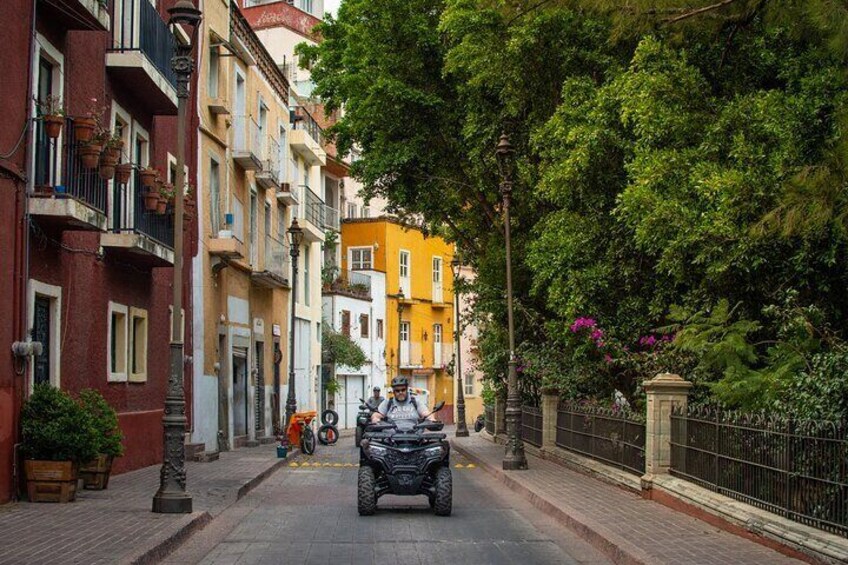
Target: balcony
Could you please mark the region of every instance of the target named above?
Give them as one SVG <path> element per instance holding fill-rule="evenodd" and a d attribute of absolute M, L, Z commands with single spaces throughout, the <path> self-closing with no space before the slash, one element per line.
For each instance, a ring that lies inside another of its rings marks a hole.
<path fill-rule="evenodd" d="M 108 9 L 109 2 L 102 2 L 98 0 L 68 0 L 60 3 L 48 2 L 39 2 L 38 8 L 39 14 L 49 21 L 67 30 L 87 30 L 110 31 L 110 17 Z"/>
<path fill-rule="evenodd" d="M 424 368 L 425 364 L 422 348 L 422 344 L 419 342 L 402 341 L 400 349 L 400 365 L 402 369 Z"/>
<path fill-rule="evenodd" d="M 307 186 L 302 186 L 304 194 L 303 216 L 306 221 L 301 226 L 304 231 L 304 236 L 307 241 L 313 242 L 324 241 L 324 233 L 323 229 L 324 223 L 324 201 L 319 197 Z"/>
<path fill-rule="evenodd" d="M 433 342 L 433 360 L 432 367 L 435 369 L 443 369 L 449 366 L 453 360 L 454 348 L 454 344 L 447 342 Z"/>
<path fill-rule="evenodd" d="M 326 165 L 326 154 L 321 145 L 321 129 L 306 109 L 298 105 L 293 112 L 293 128 L 289 135 L 289 142 L 292 149 L 301 155 L 308 164 L 313 166 L 318 165 L 322 166 Z"/>
<path fill-rule="evenodd" d="M 29 213 L 38 218 L 39 224 L 61 230 L 83 230 L 104 231 L 107 227 L 107 182 L 101 179 L 97 169 L 87 169 L 82 166 L 78 153 L 80 144 L 74 140 L 73 120 L 67 119 L 61 137 L 56 140 L 49 139 L 44 132 L 42 121 L 35 122 L 36 131 L 34 180 L 35 197 L 30 200 Z M 56 173 L 62 170 L 61 181 Z"/>
<path fill-rule="evenodd" d="M 279 201 L 289 206 L 295 206 L 299 202 L 296 191 L 292 190 L 292 185 L 287 182 L 281 182 L 276 195 L 278 200 Z"/>
<path fill-rule="evenodd" d="M 287 246 L 279 240 L 270 236 L 265 236 L 265 248 L 263 269 L 259 271 L 255 271 L 251 273 L 251 280 L 258 286 L 266 288 L 289 288 L 289 255 Z"/>
<path fill-rule="evenodd" d="M 338 232 L 340 232 L 340 211 L 325 204 L 323 218 L 324 216 L 324 228 Z"/>
<path fill-rule="evenodd" d="M 125 85 L 127 91 L 137 93 L 139 102 L 157 114 L 175 115 L 177 110 L 176 76 L 171 67 L 171 60 L 174 54 L 176 41 L 167 24 L 153 5 L 147 0 L 116 0 L 113 18 L 113 42 L 106 55 L 106 65 L 109 73 Z"/>
<path fill-rule="evenodd" d="M 371 288 L 371 278 L 366 274 L 354 271 L 345 271 L 324 284 L 323 294 L 328 295 L 334 294 L 346 296 L 352 298 L 370 301 L 372 299 Z"/>
<path fill-rule="evenodd" d="M 101 246 L 107 249 L 109 253 L 125 261 L 145 268 L 174 266 L 174 216 L 170 204 L 165 214 L 160 214 L 146 209 L 139 176 L 137 171 L 133 182 L 123 185 L 113 182 L 112 215 L 112 227 L 110 231 L 101 235 Z"/>
<path fill-rule="evenodd" d="M 233 146 L 233 160 L 246 171 L 260 171 L 264 168 L 262 158 L 264 154 L 263 142 L 261 132 L 259 126 L 252 116 L 242 115 L 234 115 L 233 128 L 234 135 Z"/>
<path fill-rule="evenodd" d="M 273 137 L 269 136 L 265 148 L 265 158 L 263 164 L 262 170 L 256 173 L 256 181 L 258 185 L 266 189 L 271 189 L 276 190 L 280 188 L 280 172 L 279 159 L 280 155 L 279 144 Z"/>

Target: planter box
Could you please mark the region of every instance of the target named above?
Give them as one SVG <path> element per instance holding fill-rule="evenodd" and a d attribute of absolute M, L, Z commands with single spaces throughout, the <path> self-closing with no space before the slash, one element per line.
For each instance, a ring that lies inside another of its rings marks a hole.
<path fill-rule="evenodd" d="M 27 481 L 27 489 L 28 497 L 31 502 L 70 502 L 74 500 L 76 495 L 79 465 L 68 461 L 49 461 L 25 460 L 25 473 Z"/>
<path fill-rule="evenodd" d="M 85 489 L 94 490 L 103 490 L 107 488 L 112 467 L 113 457 L 106 455 L 100 455 L 99 457 L 81 466 L 79 474 Z"/>

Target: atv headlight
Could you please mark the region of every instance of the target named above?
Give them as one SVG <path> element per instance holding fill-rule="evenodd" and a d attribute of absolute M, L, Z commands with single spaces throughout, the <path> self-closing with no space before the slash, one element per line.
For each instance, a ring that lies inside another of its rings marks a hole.
<path fill-rule="evenodd" d="M 444 451 L 441 446 L 433 446 L 425 449 L 425 455 L 429 457 L 441 457 Z"/>
<path fill-rule="evenodd" d="M 375 456 L 382 456 L 386 454 L 387 450 L 386 448 L 381 446 L 375 445 L 369 445 L 368 450 L 370 455 Z"/>

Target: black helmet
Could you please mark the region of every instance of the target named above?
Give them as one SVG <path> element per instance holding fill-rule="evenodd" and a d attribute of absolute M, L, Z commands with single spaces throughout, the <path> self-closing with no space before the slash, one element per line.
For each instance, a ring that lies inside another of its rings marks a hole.
<path fill-rule="evenodd" d="M 404 376 L 397 376 L 392 379 L 391 385 L 392 387 L 401 386 L 409 386 L 408 378 Z"/>

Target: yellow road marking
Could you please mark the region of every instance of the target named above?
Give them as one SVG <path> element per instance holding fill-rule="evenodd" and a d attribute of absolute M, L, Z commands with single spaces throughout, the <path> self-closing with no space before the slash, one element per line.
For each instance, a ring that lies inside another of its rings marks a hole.
<path fill-rule="evenodd" d="M 455 468 L 460 469 L 464 468 L 462 464 L 457 464 L 456 463 Z"/>
<path fill-rule="evenodd" d="M 472 463 L 470 463 L 465 467 L 471 469 L 476 468 L 476 465 Z"/>
<path fill-rule="evenodd" d="M 289 467 L 298 467 L 299 465 L 298 463 L 294 462 L 293 462 L 289 464 Z"/>

